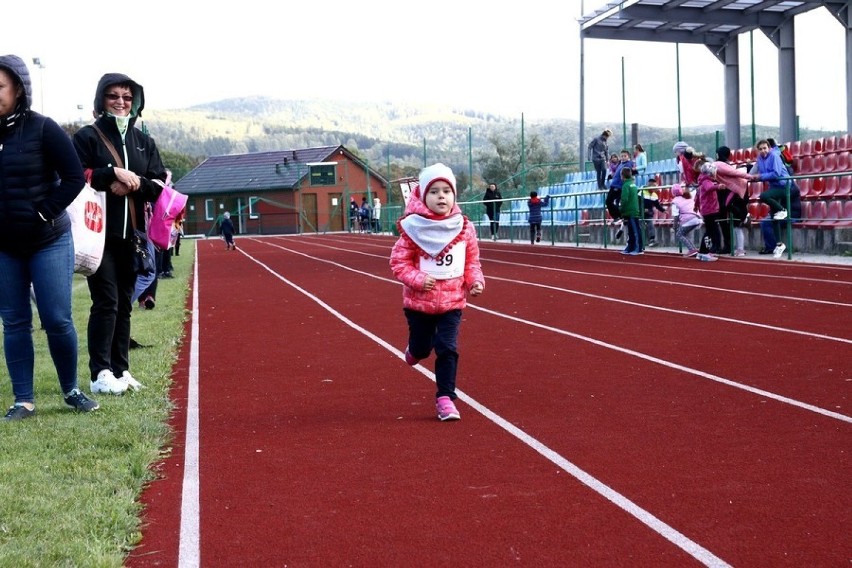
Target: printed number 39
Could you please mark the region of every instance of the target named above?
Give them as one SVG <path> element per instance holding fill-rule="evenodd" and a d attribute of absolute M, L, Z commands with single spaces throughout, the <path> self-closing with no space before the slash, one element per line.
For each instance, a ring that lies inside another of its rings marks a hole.
<path fill-rule="evenodd" d="M 453 255 L 451 254 L 446 254 L 441 258 L 436 260 L 436 265 L 439 266 L 448 266 L 452 265 L 453 259 Z"/>

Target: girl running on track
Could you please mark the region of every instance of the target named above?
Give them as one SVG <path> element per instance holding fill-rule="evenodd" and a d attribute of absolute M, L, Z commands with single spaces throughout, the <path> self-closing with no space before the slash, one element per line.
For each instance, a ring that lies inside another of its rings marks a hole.
<path fill-rule="evenodd" d="M 419 184 L 409 198 L 404 216 L 397 222 L 400 235 L 392 250 L 390 264 L 395 277 L 403 283 L 403 304 L 409 330 L 409 341 L 405 351 L 405 360 L 410 366 L 429 356 L 433 348 L 436 354 L 435 373 L 437 386 L 436 407 L 438 418 L 442 421 L 459 419 L 460 415 L 454 404 L 458 358 L 457 339 L 463 309 L 466 305 L 466 291 L 476 297 L 484 291 L 484 279 L 479 260 L 479 250 L 475 229 L 456 204 L 456 179 L 450 168 L 440 163 L 424 168 L 419 177 Z"/>

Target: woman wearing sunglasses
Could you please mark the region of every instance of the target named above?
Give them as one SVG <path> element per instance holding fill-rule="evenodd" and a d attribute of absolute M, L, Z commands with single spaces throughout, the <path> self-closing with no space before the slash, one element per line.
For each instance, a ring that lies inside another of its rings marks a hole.
<path fill-rule="evenodd" d="M 98 271 L 87 279 L 92 301 L 87 330 L 92 393 L 121 394 L 128 390 L 138 390 L 142 385 L 131 375 L 129 360 L 131 298 L 134 290 L 136 277 L 133 266 L 133 226 L 145 232 L 145 201 L 154 202 L 162 189 L 154 180 L 166 181 L 166 171 L 153 139 L 134 126 L 144 107 L 144 89 L 125 74 L 110 73 L 103 76 L 98 83 L 94 100 L 94 124 L 83 127 L 74 136 L 75 148 L 94 189 L 106 192 L 106 234 L 104 256 Z"/>

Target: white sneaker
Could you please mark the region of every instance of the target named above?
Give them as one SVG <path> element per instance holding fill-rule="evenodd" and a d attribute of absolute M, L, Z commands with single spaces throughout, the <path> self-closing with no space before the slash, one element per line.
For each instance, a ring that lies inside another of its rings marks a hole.
<path fill-rule="evenodd" d="M 97 380 L 90 383 L 91 393 L 102 393 L 118 395 L 123 394 L 128 388 L 128 384 L 120 381 L 115 377 L 111 370 L 106 369 L 98 372 Z"/>
<path fill-rule="evenodd" d="M 778 243 L 773 252 L 773 257 L 777 259 L 781 258 L 786 249 L 786 245 L 782 243 Z"/>
<path fill-rule="evenodd" d="M 144 386 L 134 378 L 133 378 L 129 371 L 125 370 L 120 377 L 117 377 L 117 381 L 127 384 L 129 390 L 131 390 L 135 392 L 140 390 Z"/>
<path fill-rule="evenodd" d="M 780 210 L 774 214 L 773 217 L 774 220 L 786 220 L 788 215 L 786 210 Z"/>

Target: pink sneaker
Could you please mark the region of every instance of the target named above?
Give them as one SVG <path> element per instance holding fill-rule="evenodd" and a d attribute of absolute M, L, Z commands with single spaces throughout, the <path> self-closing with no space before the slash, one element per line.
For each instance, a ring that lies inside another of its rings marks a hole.
<path fill-rule="evenodd" d="M 405 360 L 408 365 L 413 366 L 419 363 L 420 359 L 413 357 L 409 351 L 408 347 L 406 347 L 404 354 L 404 356 Z"/>
<path fill-rule="evenodd" d="M 454 420 L 460 420 L 460 415 L 453 402 L 449 396 L 443 396 L 436 399 L 436 406 L 438 417 L 441 421 Z"/>

